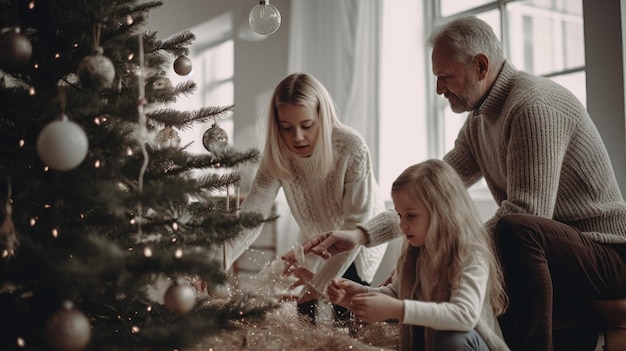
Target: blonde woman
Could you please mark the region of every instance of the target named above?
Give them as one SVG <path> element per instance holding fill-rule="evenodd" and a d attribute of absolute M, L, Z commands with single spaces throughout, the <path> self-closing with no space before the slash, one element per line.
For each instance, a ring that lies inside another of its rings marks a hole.
<path fill-rule="evenodd" d="M 484 227 L 463 182 L 453 168 L 441 160 L 429 160 L 407 168 L 393 183 L 391 193 L 394 205 L 399 218 L 398 224 L 405 237 L 403 250 L 396 267 L 397 274 L 388 285 L 376 288 L 367 287 L 341 278 L 333 280 L 327 291 L 330 301 L 350 308 L 358 319 L 366 321 L 379 321 L 394 319 L 401 321 L 400 350 L 444 350 L 448 351 L 465 350 L 509 350 L 503 340 L 496 319 L 506 308 L 507 301 L 502 275 L 494 249 L 494 244 Z"/>
<path fill-rule="evenodd" d="M 295 73 L 284 78 L 276 87 L 271 98 L 267 124 L 267 134 L 263 157 L 249 193 L 239 210 L 269 214 L 278 192 L 282 188 L 292 214 L 300 229 L 298 236 L 293 238 L 294 245 L 304 242 L 321 232 L 336 229 L 355 229 L 357 224 L 384 210 L 384 204 L 373 174 L 369 150 L 362 137 L 354 130 L 339 122 L 333 101 L 324 86 L 310 74 Z M 314 317 L 318 292 L 324 290 L 332 278 L 343 276 L 366 284 L 371 282 L 384 254 L 385 245 L 379 247 L 358 249 L 325 261 L 313 255 L 309 255 L 306 267 L 316 273 L 298 301 L 299 312 Z M 229 244 L 227 262 L 228 267 L 250 246 L 260 233 L 261 227 L 246 233 L 238 240 Z M 337 313 L 344 313 L 345 309 L 337 307 Z"/>

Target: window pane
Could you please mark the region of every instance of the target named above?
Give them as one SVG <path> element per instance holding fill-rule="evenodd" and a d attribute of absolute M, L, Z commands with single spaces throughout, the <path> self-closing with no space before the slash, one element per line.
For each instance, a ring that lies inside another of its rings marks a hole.
<path fill-rule="evenodd" d="M 581 0 L 556 1 L 538 0 L 527 0 L 509 3 L 506 7 L 509 21 L 508 26 L 509 37 L 507 41 L 508 57 L 517 68 L 532 73 L 540 75 L 566 70 L 584 65 L 584 48 L 582 6 Z"/>
<path fill-rule="evenodd" d="M 445 17 L 451 15 L 470 9 L 476 7 L 480 6 L 493 1 L 494 0 L 441 0 L 441 16 Z"/>
<path fill-rule="evenodd" d="M 446 153 L 454 147 L 454 142 L 460 130 L 463 125 L 468 114 L 467 112 L 461 113 L 455 113 L 450 109 L 449 105 L 446 100 L 446 104 L 441 111 L 441 115 L 443 116 L 444 142 L 444 154 Z"/>
<path fill-rule="evenodd" d="M 502 40 L 501 29 L 500 11 L 496 9 L 495 10 L 491 10 L 475 15 L 480 19 L 481 19 L 487 23 L 493 28 L 494 32 L 499 39 Z"/>
<path fill-rule="evenodd" d="M 208 84 L 218 81 L 227 80 L 232 80 L 234 73 L 234 40 L 227 40 L 220 44 L 208 48 L 199 55 L 202 58 L 203 64 L 206 68 L 206 75 L 205 79 Z"/>
<path fill-rule="evenodd" d="M 552 77 L 552 80 L 567 88 L 569 90 L 586 106 L 587 99 L 586 88 L 586 76 L 585 71 L 578 72 Z"/>
<path fill-rule="evenodd" d="M 174 83 L 178 83 L 192 79 L 197 85 L 197 93 L 182 97 L 174 104 L 182 110 L 195 110 L 207 106 L 226 106 L 234 103 L 234 40 L 230 39 L 213 45 L 205 46 L 191 55 L 193 70 L 191 74 L 183 77 L 177 76 L 172 79 Z M 192 129 L 180 131 L 183 145 L 189 144 L 187 148 L 187 152 L 201 154 L 206 153 L 202 140 L 205 131 L 211 127 L 214 121 L 195 125 Z M 232 145 L 234 134 L 234 124 L 231 113 L 217 120 L 218 125 L 227 133 L 229 141 Z"/>

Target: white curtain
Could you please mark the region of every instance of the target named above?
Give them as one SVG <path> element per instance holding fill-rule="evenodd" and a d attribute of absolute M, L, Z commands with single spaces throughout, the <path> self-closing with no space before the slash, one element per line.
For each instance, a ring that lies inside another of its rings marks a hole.
<path fill-rule="evenodd" d="M 289 47 L 289 73 L 304 72 L 311 74 L 321 81 L 329 91 L 338 108 L 339 117 L 341 121 L 359 131 L 366 141 L 371 153 L 375 174 L 378 169 L 379 63 L 382 0 L 292 0 L 291 9 Z"/>

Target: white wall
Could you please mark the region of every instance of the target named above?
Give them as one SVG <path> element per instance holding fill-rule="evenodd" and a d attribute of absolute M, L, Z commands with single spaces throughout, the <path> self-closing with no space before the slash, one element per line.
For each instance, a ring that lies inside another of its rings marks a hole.
<path fill-rule="evenodd" d="M 598 129 L 609 152 L 618 181 L 623 195 L 626 195 L 626 140 L 624 70 L 625 60 L 623 54 L 624 40 L 622 36 L 624 21 L 622 14 L 626 5 L 626 0 L 584 0 L 583 5 L 586 59 L 587 95 L 587 108 Z"/>

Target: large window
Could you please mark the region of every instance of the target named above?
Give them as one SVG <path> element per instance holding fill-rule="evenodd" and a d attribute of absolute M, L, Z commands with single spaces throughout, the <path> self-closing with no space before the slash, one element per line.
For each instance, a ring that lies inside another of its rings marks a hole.
<path fill-rule="evenodd" d="M 174 84 L 190 80 L 196 83 L 197 89 L 195 93 L 188 96 L 183 96 L 173 105 L 179 110 L 194 110 L 209 106 L 225 106 L 234 104 L 234 41 L 232 37 L 233 27 L 231 13 L 224 13 L 189 30 L 197 36 L 189 56 L 192 61 L 192 72 L 187 76 L 178 76 L 172 72 L 169 76 Z M 204 132 L 212 126 L 213 120 L 201 125 L 196 125 L 188 130 L 180 131 L 183 145 L 189 144 L 188 151 L 194 153 L 202 154 L 207 152 L 202 143 L 202 139 Z M 231 113 L 216 121 L 219 125 L 228 134 L 229 142 L 233 143 L 234 125 Z"/>
<path fill-rule="evenodd" d="M 569 89 L 585 104 L 586 100 L 585 67 L 582 8 L 582 0 L 522 0 L 518 1 L 504 0 L 495 1 L 477 0 L 438 0 L 429 12 L 434 20 L 432 25 L 437 25 L 449 17 L 464 14 L 476 15 L 490 24 L 503 43 L 506 57 L 519 69 L 531 73 L 548 77 Z M 456 114 L 451 111 L 447 102 L 442 96 L 433 97 L 434 112 L 430 115 L 442 124 L 432 123 L 436 128 L 430 134 L 439 141 L 433 144 L 435 156 L 440 157 L 453 147 L 453 142 L 465 118 L 465 114 Z M 434 77 L 431 81 L 431 91 L 434 91 Z"/>
<path fill-rule="evenodd" d="M 572 91 L 586 105 L 586 86 L 582 6 L 582 0 L 396 0 L 383 2 L 383 25 L 381 59 L 380 117 L 379 152 L 379 183 L 387 196 L 393 180 L 409 165 L 430 158 L 441 158 L 452 146 L 467 114 L 456 114 L 452 112 L 447 101 L 435 93 L 435 79 L 431 69 L 431 51 L 426 42 L 426 38 L 434 27 L 451 17 L 464 14 L 475 15 L 489 23 L 503 43 L 506 57 L 519 69 L 531 73 L 548 77 Z M 492 199 L 483 181 L 469 190 L 476 199 Z"/>

